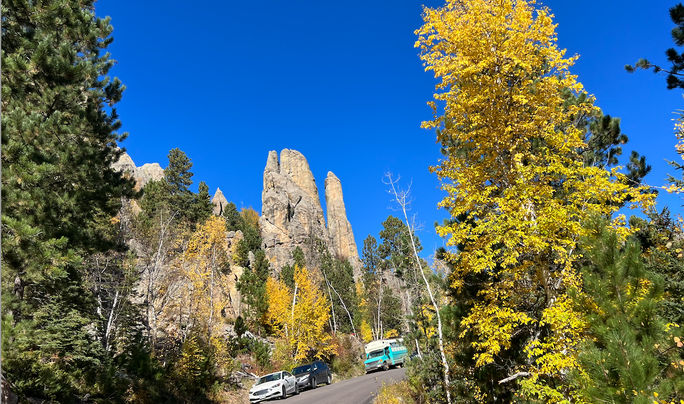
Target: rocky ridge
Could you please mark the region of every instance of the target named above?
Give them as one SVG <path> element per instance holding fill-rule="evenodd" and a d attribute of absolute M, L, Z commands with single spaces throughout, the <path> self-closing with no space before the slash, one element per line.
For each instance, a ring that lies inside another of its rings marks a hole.
<path fill-rule="evenodd" d="M 164 176 L 164 171 L 158 163 L 147 163 L 139 167 L 136 166 L 130 155 L 124 152 L 120 157 L 118 161 L 112 164 L 112 168 L 118 171 L 129 173 L 136 181 L 136 189 L 142 189 L 148 182 L 161 180 Z"/>

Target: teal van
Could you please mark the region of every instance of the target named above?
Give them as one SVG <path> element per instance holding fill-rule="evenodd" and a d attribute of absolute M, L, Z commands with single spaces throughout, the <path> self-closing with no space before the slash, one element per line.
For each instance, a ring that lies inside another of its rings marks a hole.
<path fill-rule="evenodd" d="M 365 346 L 366 359 L 364 363 L 366 373 L 379 369 L 387 370 L 391 367 L 396 366 L 403 366 L 407 356 L 407 349 L 403 344 L 402 339 L 386 339 L 373 341 Z"/>

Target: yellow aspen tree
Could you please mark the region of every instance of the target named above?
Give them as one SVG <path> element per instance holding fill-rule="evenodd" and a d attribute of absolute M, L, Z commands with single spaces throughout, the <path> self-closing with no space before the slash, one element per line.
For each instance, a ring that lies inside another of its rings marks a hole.
<path fill-rule="evenodd" d="M 424 10 L 424 25 L 416 32 L 424 66 L 439 79 L 431 106 L 435 117 L 423 123 L 424 128 L 435 129 L 445 156 L 433 170 L 439 177 L 446 195 L 439 205 L 448 210 L 453 220 L 437 229 L 450 246 L 459 246 L 459 252 L 447 255 L 454 266 L 449 285 L 457 290 L 465 287 L 466 276 L 487 274 L 485 286 L 477 295 L 468 314 L 461 320 L 461 337 L 470 336 L 475 353 L 475 367 L 482 367 L 493 363 L 512 346 L 513 338 L 524 338 L 523 351 L 524 360 L 508 365 L 499 383 L 519 383 L 519 399 L 558 403 L 573 400 L 574 390 L 565 380 L 568 372 L 578 369 L 577 350 L 586 324 L 572 306 L 568 292 L 581 289 L 581 280 L 572 263 L 577 259 L 576 244 L 583 233 L 582 222 L 591 215 L 611 216 L 627 199 L 633 203 L 648 203 L 651 197 L 629 188 L 617 168 L 611 171 L 584 165 L 579 152 L 586 147 L 582 131 L 574 125 L 576 118 L 594 112 L 593 99 L 574 105 L 565 104 L 564 92 L 583 93 L 583 87 L 569 70 L 578 57 L 566 57 L 564 50 L 558 48 L 553 16 L 546 7 L 535 8 L 533 0 L 448 0 L 442 8 Z"/>
<path fill-rule="evenodd" d="M 203 223 L 199 224 L 191 236 L 183 256 L 183 274 L 188 281 L 186 293 L 188 299 L 187 306 L 194 308 L 192 315 L 196 323 L 207 336 L 209 340 L 215 339 L 216 330 L 214 326 L 231 303 L 224 287 L 229 281 L 226 271 L 229 267 L 230 250 L 228 246 L 225 219 L 217 216 L 212 216 Z"/>
<path fill-rule="evenodd" d="M 286 338 L 289 336 L 288 327 L 291 323 L 290 318 L 290 306 L 292 299 L 292 294 L 285 283 L 272 277 L 268 277 L 266 284 L 266 293 L 268 301 L 268 309 L 265 316 L 267 324 L 271 326 L 278 334 Z"/>
<path fill-rule="evenodd" d="M 373 335 L 372 330 L 367 320 L 363 319 L 360 326 L 360 332 L 362 340 L 366 343 L 370 343 L 373 339 Z"/>
<path fill-rule="evenodd" d="M 326 326 L 330 317 L 330 304 L 324 294 L 313 281 L 308 269 L 296 266 L 294 274 L 294 282 L 297 293 L 295 300 L 293 292 L 281 281 L 270 277 L 267 281 L 266 288 L 269 306 L 266 316 L 268 323 L 273 326 L 279 336 L 287 340 L 292 350 L 295 362 L 308 358 L 315 357 L 320 358 L 329 357 L 336 352 L 335 346 L 331 343 L 332 337 L 326 330 Z"/>

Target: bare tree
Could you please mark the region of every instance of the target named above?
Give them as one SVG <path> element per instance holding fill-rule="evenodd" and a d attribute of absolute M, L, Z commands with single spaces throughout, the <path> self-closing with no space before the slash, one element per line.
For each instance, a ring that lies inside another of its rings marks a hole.
<path fill-rule="evenodd" d="M 403 214 L 409 235 L 416 264 L 425 285 L 428 294 L 436 314 L 437 322 L 438 340 L 443 369 L 443 377 L 445 385 L 445 390 L 448 404 L 452 402 L 449 387 L 449 366 L 446 357 L 444 347 L 441 317 L 439 307 L 434 297 L 432 289 L 424 272 L 422 264 L 418 254 L 414 238 L 414 231 L 415 227 L 409 219 L 407 212 L 410 204 L 410 183 L 408 188 L 404 190 L 397 187 L 400 177 L 394 178 L 390 172 L 386 172 L 384 182 L 390 188 L 390 192 Z"/>

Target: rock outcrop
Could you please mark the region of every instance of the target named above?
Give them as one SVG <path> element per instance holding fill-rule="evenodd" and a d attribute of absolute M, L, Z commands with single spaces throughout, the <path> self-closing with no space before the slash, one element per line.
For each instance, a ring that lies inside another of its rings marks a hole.
<path fill-rule="evenodd" d="M 326 249 L 333 255 L 350 261 L 354 270 L 354 278 L 359 280 L 361 266 L 351 226 L 347 218 L 340 181 L 333 173 L 329 173 L 325 183 L 325 192 L 328 217 L 328 227 L 326 224 L 315 180 L 305 157 L 299 151 L 285 149 L 280 152 L 280 160 L 275 150 L 269 152 L 263 178 L 262 207 L 260 222 L 263 249 L 276 271 L 291 261 L 293 250 L 298 247 L 302 249 L 307 260 L 307 265 L 318 267 L 321 248 Z"/>
<path fill-rule="evenodd" d="M 264 187 L 262 193 L 262 213 L 259 221 L 262 238 L 262 244 L 267 256 L 277 271 L 291 260 L 292 251 L 299 246 L 308 260 L 307 265 L 316 265 L 315 258 L 319 253 L 318 248 L 319 241 L 325 244 L 329 239 L 315 181 L 305 157 L 297 151 L 285 149 L 280 153 L 280 162 L 276 151 L 270 151 L 263 177 Z"/>
<path fill-rule="evenodd" d="M 228 201 L 220 189 L 218 187 L 211 201 L 213 208 L 213 214 L 221 216 L 228 203 Z"/>
<path fill-rule="evenodd" d="M 157 181 L 161 180 L 164 176 L 164 171 L 158 163 L 147 163 L 142 166 L 136 168 L 135 177 L 137 182 L 137 186 L 140 188 L 144 187 L 146 184 L 152 181 Z"/>
<path fill-rule="evenodd" d="M 331 250 L 335 252 L 339 258 L 348 260 L 351 264 L 354 270 L 354 278 L 358 280 L 361 276 L 361 264 L 351 225 L 347 217 L 343 196 L 341 182 L 334 173 L 328 172 L 325 182 L 325 193 L 327 213 L 327 227 L 329 235 Z"/>
<path fill-rule="evenodd" d="M 124 152 L 120 157 L 118 161 L 111 165 L 114 170 L 128 173 L 136 180 L 136 189 L 141 189 L 148 183 L 152 181 L 160 181 L 164 176 L 164 171 L 158 163 L 147 163 L 140 167 L 136 167 L 130 155 Z"/>

